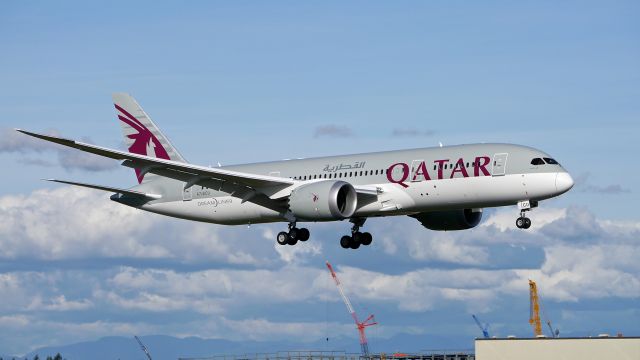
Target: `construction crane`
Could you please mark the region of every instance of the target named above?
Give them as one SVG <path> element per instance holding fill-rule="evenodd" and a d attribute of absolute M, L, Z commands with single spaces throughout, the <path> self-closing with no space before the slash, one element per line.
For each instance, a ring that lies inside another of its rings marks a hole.
<path fill-rule="evenodd" d="M 530 299 L 530 317 L 529 322 L 532 326 L 536 337 L 542 335 L 542 327 L 540 313 L 542 311 L 541 300 L 538 295 L 537 286 L 535 282 L 529 279 Z M 550 331 L 552 337 L 556 338 L 559 337 L 559 330 L 553 328 L 549 319 L 545 315 L 547 325 Z"/>
<path fill-rule="evenodd" d="M 551 322 L 552 321 L 548 320 L 546 322 L 552 335 L 552 337 L 557 338 L 559 337 L 559 330 L 557 328 L 555 329 L 552 327 Z"/>
<path fill-rule="evenodd" d="M 367 357 L 369 356 L 369 352 L 367 339 L 365 333 L 365 328 L 371 326 L 376 325 L 375 319 L 373 314 L 368 317 L 363 321 L 359 321 L 357 315 L 343 289 L 342 285 L 337 276 L 330 263 L 327 260 L 326 265 L 329 270 L 334 281 L 346 306 L 348 311 L 352 317 L 356 325 L 359 335 L 361 349 L 363 356 Z"/>
<path fill-rule="evenodd" d="M 148 359 L 148 360 L 152 360 L 152 358 L 147 348 L 135 334 L 134 337 L 138 343 L 142 350 L 145 354 Z"/>
<path fill-rule="evenodd" d="M 488 323 L 483 326 L 478 319 L 475 314 L 472 314 L 472 316 L 474 320 L 477 325 L 481 330 L 484 338 L 489 338 L 490 336 L 488 330 L 489 325 Z"/>
<path fill-rule="evenodd" d="M 532 326 L 534 330 L 534 334 L 536 337 L 542 335 L 541 322 L 539 311 L 540 311 L 539 300 L 537 292 L 537 286 L 535 282 L 529 279 L 530 306 L 530 317 L 529 322 Z"/>

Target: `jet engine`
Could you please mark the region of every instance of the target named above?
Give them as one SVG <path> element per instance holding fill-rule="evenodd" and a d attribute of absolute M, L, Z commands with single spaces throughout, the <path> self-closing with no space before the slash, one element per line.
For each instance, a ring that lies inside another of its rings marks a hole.
<path fill-rule="evenodd" d="M 482 209 L 465 209 L 461 210 L 451 210 L 445 211 L 425 212 L 409 216 L 416 218 L 425 227 L 431 230 L 441 231 L 460 230 L 464 230 L 472 228 L 476 226 L 480 223 L 482 216 Z"/>
<path fill-rule="evenodd" d="M 289 208 L 296 218 L 313 221 L 319 221 L 338 220 L 351 217 L 355 211 L 357 204 L 357 194 L 353 186 L 349 183 L 337 180 L 327 180 L 303 185 L 293 190 L 289 199 Z"/>

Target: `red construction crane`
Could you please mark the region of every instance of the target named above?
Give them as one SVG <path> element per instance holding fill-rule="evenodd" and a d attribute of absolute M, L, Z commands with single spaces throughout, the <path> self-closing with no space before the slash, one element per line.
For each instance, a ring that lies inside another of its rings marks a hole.
<path fill-rule="evenodd" d="M 355 322 L 359 335 L 360 343 L 363 356 L 369 356 L 369 352 L 367 339 L 365 333 L 365 328 L 371 326 L 376 325 L 375 319 L 373 314 L 371 315 L 363 321 L 359 321 L 356 313 L 351 304 L 351 303 L 345 294 L 342 285 L 337 276 L 330 263 L 327 260 L 326 264 L 334 280 L 342 298 L 350 314 Z"/>

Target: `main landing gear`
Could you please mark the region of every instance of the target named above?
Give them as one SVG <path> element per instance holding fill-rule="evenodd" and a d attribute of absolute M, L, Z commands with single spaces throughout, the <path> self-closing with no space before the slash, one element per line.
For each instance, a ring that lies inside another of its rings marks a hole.
<path fill-rule="evenodd" d="M 281 245 L 295 245 L 299 241 L 306 241 L 310 238 L 310 233 L 308 229 L 304 228 L 297 228 L 295 222 L 291 222 L 293 223 L 289 223 L 289 232 L 282 232 L 278 233 L 277 238 L 277 243 Z"/>
<path fill-rule="evenodd" d="M 520 217 L 516 221 L 516 227 L 522 229 L 526 229 L 530 228 L 531 224 L 531 220 L 526 217 L 526 211 L 530 211 L 532 208 L 537 207 L 538 203 L 537 201 L 518 201 L 518 207 L 520 211 Z"/>
<path fill-rule="evenodd" d="M 367 246 L 370 245 L 373 239 L 371 234 L 367 232 L 362 233 L 359 231 L 360 227 L 364 225 L 366 218 L 358 218 L 349 220 L 354 224 L 352 228 L 352 236 L 346 235 L 341 237 L 340 243 L 341 247 L 346 249 L 350 248 L 352 249 L 356 249 L 363 245 Z"/>

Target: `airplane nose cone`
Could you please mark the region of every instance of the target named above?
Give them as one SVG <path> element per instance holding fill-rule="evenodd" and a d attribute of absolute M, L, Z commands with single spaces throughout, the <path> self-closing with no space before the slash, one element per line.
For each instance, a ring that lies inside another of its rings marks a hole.
<path fill-rule="evenodd" d="M 572 178 L 569 173 L 565 172 L 559 172 L 561 173 L 557 173 L 555 182 L 556 184 L 556 188 L 558 192 L 563 193 L 569 190 L 573 187 L 574 183 L 573 179 Z"/>

